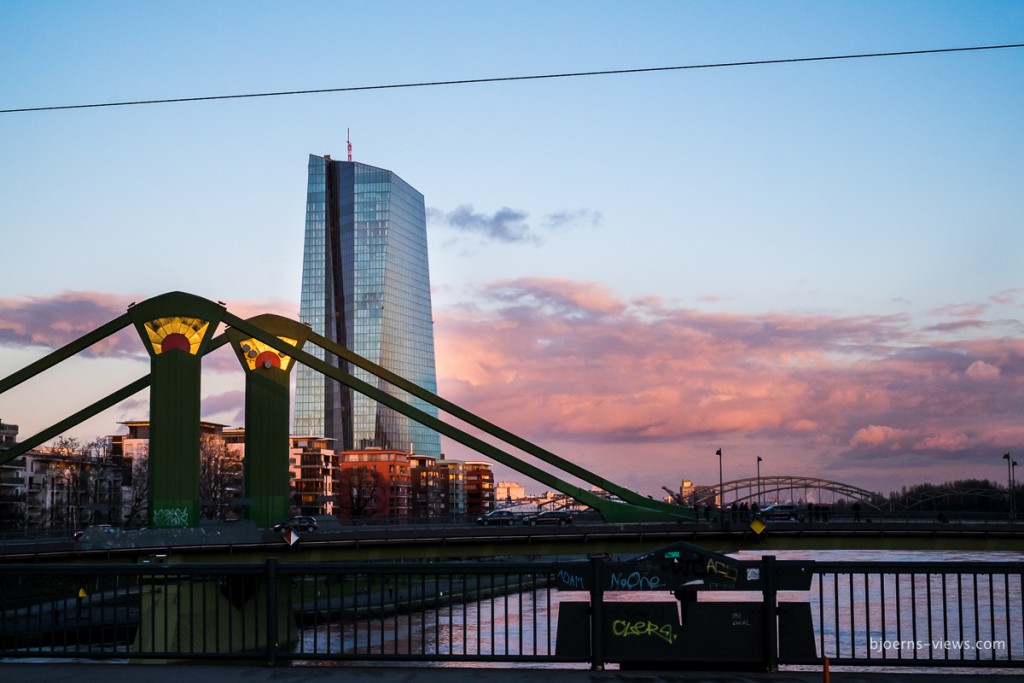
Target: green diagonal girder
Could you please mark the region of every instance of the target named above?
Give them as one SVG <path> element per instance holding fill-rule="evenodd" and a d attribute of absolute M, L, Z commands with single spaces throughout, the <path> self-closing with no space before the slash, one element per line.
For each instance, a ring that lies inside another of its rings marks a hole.
<path fill-rule="evenodd" d="M 126 399 L 150 385 L 150 376 L 147 375 L 109 394 L 105 397 L 59 422 L 27 439 L 17 443 L 8 450 L 0 451 L 0 465 L 5 463 L 59 435 L 71 428 Z"/>
<path fill-rule="evenodd" d="M 30 379 L 126 327 L 131 323 L 130 316 L 126 313 L 41 358 L 0 381 L 0 394 Z M 27 439 L 17 443 L 10 449 L 0 452 L 0 465 L 5 463 L 59 435 L 63 432 L 137 392 L 149 384 L 149 378 L 146 376 L 130 384 Z"/>
<path fill-rule="evenodd" d="M 434 417 L 379 389 L 299 349 L 293 347 L 261 329 L 227 312 L 222 322 L 238 329 L 319 372 L 472 449 L 600 511 L 608 522 L 638 521 L 669 516 L 678 519 L 690 519 L 689 510 L 676 506 L 672 509 L 663 509 L 651 503 L 661 503 L 632 494 L 642 502 L 628 504 L 611 501 L 568 483 L 488 443 Z M 358 360 L 361 367 L 401 388 L 413 387 L 416 395 L 461 419 L 468 416 L 475 425 L 481 425 L 490 432 L 504 434 L 540 453 L 548 453 L 505 431 L 413 384 L 346 350 L 345 355 Z M 573 470 L 588 474 L 591 479 L 606 481 L 574 465 Z M 318 344 L 324 338 L 311 333 L 310 340 Z M 341 347 L 327 341 L 335 348 Z M 550 454 L 562 462 L 568 462 Z"/>
<path fill-rule="evenodd" d="M 130 317 L 125 313 L 106 324 L 23 368 L 0 381 L 0 394 L 4 393 L 10 389 L 59 363 L 128 326 L 131 322 Z"/>

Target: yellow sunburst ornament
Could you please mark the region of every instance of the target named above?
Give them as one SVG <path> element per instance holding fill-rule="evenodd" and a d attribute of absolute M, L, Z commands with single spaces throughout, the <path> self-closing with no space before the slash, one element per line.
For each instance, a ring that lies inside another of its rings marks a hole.
<path fill-rule="evenodd" d="M 287 371 L 292 358 L 285 354 L 254 338 L 250 338 L 240 343 L 240 348 L 249 370 L 253 370 L 259 367 L 267 368 L 274 367 Z M 291 346 L 297 346 L 297 340 L 280 336 L 279 339 Z"/>
<path fill-rule="evenodd" d="M 196 318 L 180 316 L 160 318 L 145 323 L 144 328 L 147 334 L 154 353 L 158 355 L 169 350 L 180 350 L 185 351 L 191 355 L 196 355 L 200 345 L 209 327 L 209 322 Z"/>

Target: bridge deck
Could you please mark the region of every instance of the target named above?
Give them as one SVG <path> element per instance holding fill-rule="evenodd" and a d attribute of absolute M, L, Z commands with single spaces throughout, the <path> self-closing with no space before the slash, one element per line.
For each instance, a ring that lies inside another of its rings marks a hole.
<path fill-rule="evenodd" d="M 289 561 L 339 561 L 400 559 L 529 556 L 632 553 L 645 552 L 684 540 L 719 552 L 758 551 L 768 554 L 780 550 L 910 550 L 1019 551 L 1024 540 L 1024 524 L 901 522 L 774 522 L 760 538 L 743 523 L 716 524 L 696 523 L 611 525 L 591 523 L 562 527 L 498 527 L 409 525 L 350 527 L 342 531 L 303 534 L 299 542 L 290 548 L 279 534 L 225 524 L 222 531 L 184 529 L 152 533 L 126 532 L 97 541 L 74 542 L 70 539 L 8 540 L 0 545 L 0 562 L 47 561 L 126 561 L 151 554 L 171 554 L 176 557 L 201 556 L 204 561 L 259 561 L 270 554 Z"/>

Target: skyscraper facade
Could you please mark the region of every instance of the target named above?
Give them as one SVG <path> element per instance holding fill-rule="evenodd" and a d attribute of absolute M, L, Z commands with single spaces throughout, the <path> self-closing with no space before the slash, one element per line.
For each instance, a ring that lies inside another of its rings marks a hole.
<path fill-rule="evenodd" d="M 357 163 L 310 155 L 309 164 L 300 317 L 312 330 L 436 394 L 436 380 L 424 196 L 391 171 Z M 293 435 L 333 438 L 335 450 L 378 448 L 403 450 L 434 457 L 440 456 L 440 436 L 434 431 L 302 365 L 297 367 Z M 436 417 L 437 409 L 356 367 L 343 369 Z M 310 352 L 339 364 L 332 355 L 310 346 Z"/>

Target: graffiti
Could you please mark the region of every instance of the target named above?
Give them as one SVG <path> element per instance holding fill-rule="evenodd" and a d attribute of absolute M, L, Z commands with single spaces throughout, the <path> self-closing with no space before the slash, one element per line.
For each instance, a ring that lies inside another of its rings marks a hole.
<path fill-rule="evenodd" d="M 622 573 L 611 573 L 611 586 L 612 590 L 657 590 L 661 584 L 661 578 L 658 576 L 644 576 L 639 572 L 635 571 L 625 577 Z"/>
<path fill-rule="evenodd" d="M 742 613 L 738 612 L 731 613 L 732 626 L 751 626 L 750 622 Z"/>
<path fill-rule="evenodd" d="M 648 637 L 652 636 L 660 638 L 671 645 L 677 636 L 671 624 L 658 625 L 648 620 L 634 621 L 619 619 L 612 622 L 612 631 L 614 636 L 621 637 Z"/>
<path fill-rule="evenodd" d="M 188 525 L 188 510 L 185 508 L 166 508 L 155 510 L 153 514 L 154 525 L 158 527 L 180 527 Z"/>
<path fill-rule="evenodd" d="M 736 567 L 731 567 L 723 562 L 708 558 L 706 569 L 707 574 L 716 574 L 732 581 L 736 580 L 738 572 Z"/>
<path fill-rule="evenodd" d="M 579 589 L 581 590 L 585 588 L 583 578 L 580 576 L 568 573 L 566 570 L 562 569 L 557 574 L 558 581 L 569 589 Z"/>

